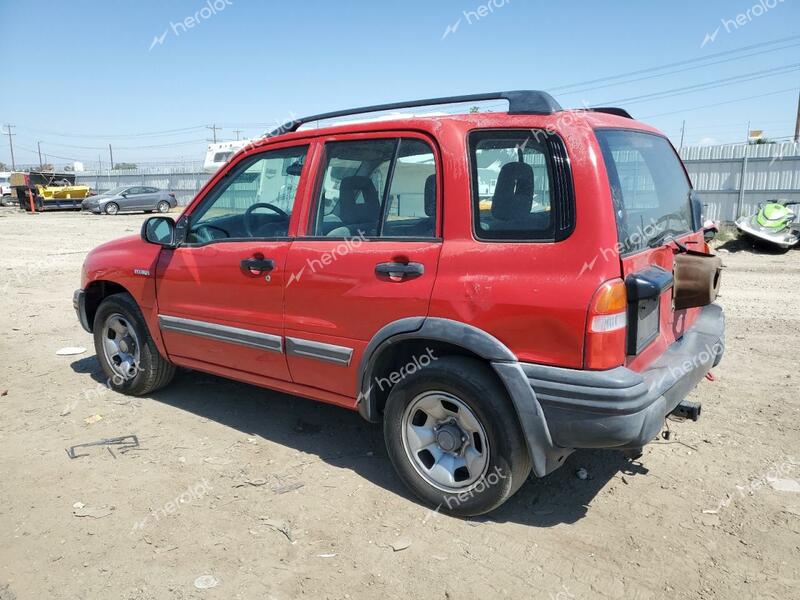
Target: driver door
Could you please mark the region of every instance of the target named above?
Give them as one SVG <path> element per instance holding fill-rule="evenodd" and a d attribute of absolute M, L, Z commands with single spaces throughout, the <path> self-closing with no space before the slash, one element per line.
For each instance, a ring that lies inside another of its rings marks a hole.
<path fill-rule="evenodd" d="M 167 352 L 176 363 L 201 369 L 206 365 L 287 381 L 291 381 L 283 349 L 283 298 L 285 283 L 284 268 L 296 217 L 305 186 L 308 145 L 284 147 L 243 157 L 227 169 L 177 224 L 185 240 L 177 248 L 161 252 L 156 276 L 159 324 Z M 218 369 L 209 369 L 224 374 L 232 374 Z"/>

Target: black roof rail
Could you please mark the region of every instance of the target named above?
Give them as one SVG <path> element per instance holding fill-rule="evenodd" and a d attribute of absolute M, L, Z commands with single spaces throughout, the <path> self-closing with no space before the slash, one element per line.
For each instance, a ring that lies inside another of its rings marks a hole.
<path fill-rule="evenodd" d="M 388 111 L 416 107 L 497 100 L 507 100 L 509 104 L 508 113 L 517 115 L 552 114 L 562 109 L 558 102 L 547 92 L 531 90 L 517 90 L 435 98 L 375 105 L 323 113 L 297 119 L 288 122 L 269 133 L 266 137 L 271 137 L 295 131 L 302 125 L 306 123 L 365 113 Z"/>
<path fill-rule="evenodd" d="M 630 119 L 634 119 L 627 110 L 617 107 L 596 107 L 588 109 L 593 112 L 605 113 L 622 117 Z"/>

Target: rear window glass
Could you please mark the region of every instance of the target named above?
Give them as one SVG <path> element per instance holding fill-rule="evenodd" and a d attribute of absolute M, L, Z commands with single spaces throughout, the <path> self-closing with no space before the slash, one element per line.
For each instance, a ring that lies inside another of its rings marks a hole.
<path fill-rule="evenodd" d="M 551 212 L 552 171 L 545 132 L 528 131 L 490 131 L 473 133 L 470 137 L 470 147 L 472 170 L 473 204 L 476 238 L 486 240 L 551 240 L 555 234 Z"/>
<path fill-rule="evenodd" d="M 680 161 L 670 143 L 664 137 L 644 132 L 605 129 L 596 131 L 609 178 L 614 206 L 621 254 L 628 254 L 659 245 L 671 237 L 675 237 L 691 232 L 693 223 L 690 198 L 691 187 Z"/>

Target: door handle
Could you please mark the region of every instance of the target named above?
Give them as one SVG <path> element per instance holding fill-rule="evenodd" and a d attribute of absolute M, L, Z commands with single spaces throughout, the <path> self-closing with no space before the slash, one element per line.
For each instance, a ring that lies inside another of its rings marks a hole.
<path fill-rule="evenodd" d="M 243 259 L 240 264 L 242 269 L 254 273 L 268 272 L 274 269 L 274 261 L 270 259 L 249 258 L 251 259 Z"/>
<path fill-rule="evenodd" d="M 376 264 L 375 275 L 387 277 L 393 280 L 403 280 L 416 278 L 424 274 L 424 265 L 413 262 L 408 263 L 390 262 Z"/>

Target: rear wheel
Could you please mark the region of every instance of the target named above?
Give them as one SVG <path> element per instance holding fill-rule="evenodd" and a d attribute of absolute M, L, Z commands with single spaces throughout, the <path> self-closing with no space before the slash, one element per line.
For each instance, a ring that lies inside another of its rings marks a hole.
<path fill-rule="evenodd" d="M 160 213 L 164 213 L 169 212 L 170 208 L 170 206 L 169 202 L 165 201 L 160 201 L 157 205 L 157 211 Z"/>
<path fill-rule="evenodd" d="M 108 215 L 114 215 L 118 214 L 119 210 L 119 205 L 113 202 L 110 202 L 105 205 L 104 212 Z"/>
<path fill-rule="evenodd" d="M 401 478 L 416 496 L 444 512 L 460 516 L 473 516 L 489 512 L 507 500 L 525 481 L 531 470 L 530 457 L 515 412 L 505 391 L 488 366 L 478 360 L 462 357 L 444 357 L 406 376 L 395 385 L 388 398 L 384 418 L 384 433 L 390 459 Z"/>
<path fill-rule="evenodd" d="M 160 355 L 148 331 L 142 314 L 132 297 L 126 293 L 109 295 L 98 307 L 93 326 L 95 348 L 98 359 L 108 379 L 108 386 L 118 392 L 136 396 L 147 394 L 167 385 L 173 378 L 176 368 Z"/>

